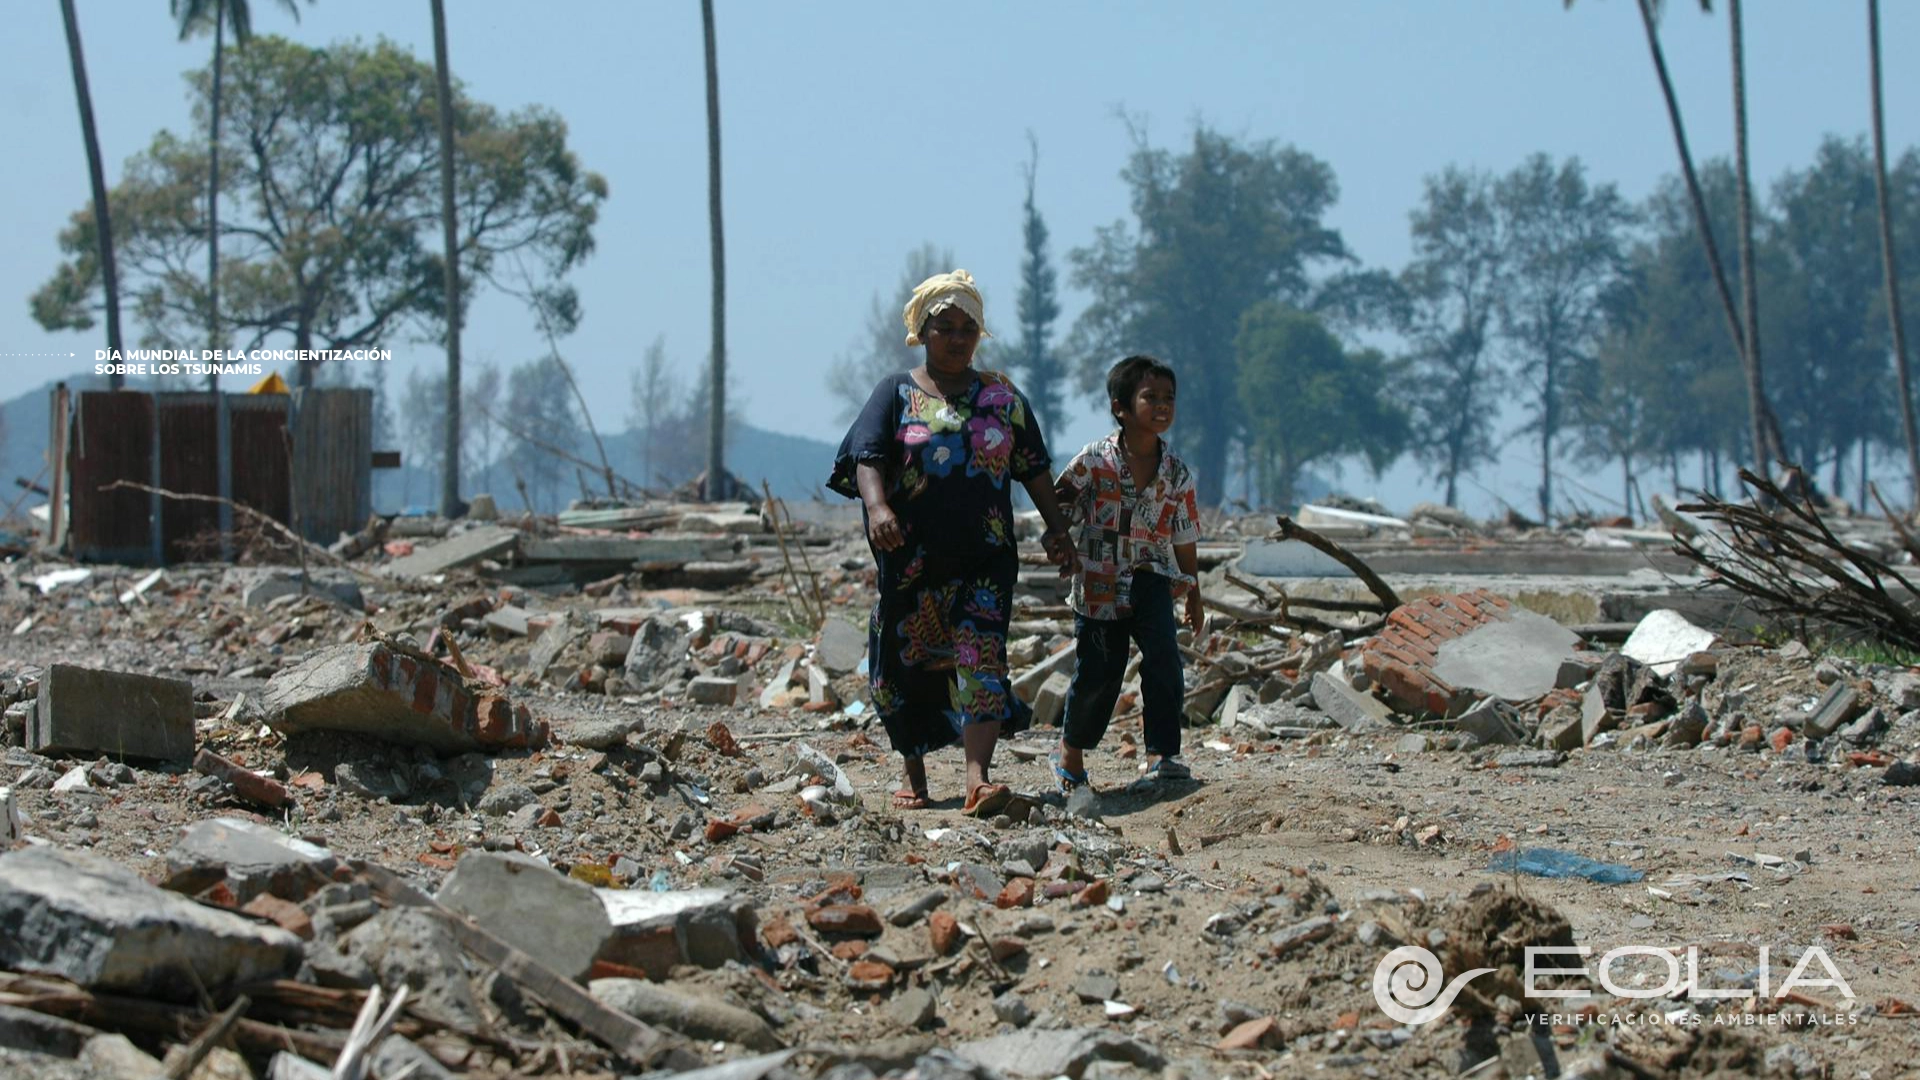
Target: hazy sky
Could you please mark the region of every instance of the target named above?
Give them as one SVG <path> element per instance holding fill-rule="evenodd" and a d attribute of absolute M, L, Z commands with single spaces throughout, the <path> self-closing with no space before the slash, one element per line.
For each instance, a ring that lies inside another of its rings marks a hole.
<path fill-rule="evenodd" d="M 1196 118 L 1238 137 L 1289 141 L 1330 163 L 1341 189 L 1330 219 L 1365 265 L 1398 268 L 1408 255 L 1407 218 L 1425 176 L 1451 163 L 1505 171 L 1533 152 L 1575 156 L 1637 200 L 1675 166 L 1675 154 L 1631 0 L 1464 0 L 981 2 L 950 9 L 892 3 L 718 1 L 728 279 L 730 383 L 754 425 L 836 441 L 843 428 L 823 375 L 860 335 L 875 290 L 892 290 L 907 251 L 927 240 L 949 248 L 985 287 L 988 326 L 1012 338 L 1026 132 L 1040 140 L 1039 198 L 1065 285 L 1065 252 L 1128 211 L 1120 173 L 1130 142 L 1116 111 L 1147 117 L 1153 142 L 1178 149 Z M 620 427 L 628 410 L 628 373 L 657 334 L 687 378 L 709 345 L 706 137 L 700 13 L 697 0 L 448 0 L 451 62 L 473 97 L 504 108 L 542 103 L 567 119 L 572 149 L 611 183 L 590 261 L 575 274 L 586 320 L 562 346 L 580 373 L 602 429 Z M 0 357 L 0 398 L 90 363 L 105 334 L 45 334 L 31 319 L 25 299 L 57 266 L 56 234 L 89 193 L 58 4 L 18 3 L 0 44 L 0 100 L 9 162 L 0 177 L 0 353 L 78 351 L 76 362 Z M 1751 135 L 1756 181 L 1807 165 L 1822 134 L 1866 132 L 1865 1 L 1752 0 L 1746 7 Z M 184 71 L 208 61 L 208 39 L 179 43 L 160 0 L 77 0 L 109 184 L 160 128 L 190 134 Z M 1697 157 L 1731 152 L 1726 19 L 1672 1 L 1662 31 Z M 253 0 L 255 29 L 312 44 L 385 35 L 432 62 L 427 0 L 319 0 L 295 24 L 273 0 Z M 1920 141 L 1920 69 L 1905 61 L 1920 33 L 1920 4 L 1884 4 L 1889 140 L 1897 150 Z M 521 363 L 545 350 L 517 300 L 484 294 L 464 336 L 467 362 Z M 1432 493 L 1404 466 L 1379 484 L 1348 468 L 1345 487 L 1403 507 Z M 1534 450 L 1515 442 L 1498 474 L 1508 499 L 1528 506 Z M 1099 431 L 1102 408 L 1077 398 L 1078 415 L 1048 437 L 1063 454 Z M 437 346 L 395 341 L 395 391 L 412 365 L 441 363 Z M 1063 334 L 1083 299 L 1068 289 Z M 1469 508 L 1491 505 L 1469 486 Z"/>

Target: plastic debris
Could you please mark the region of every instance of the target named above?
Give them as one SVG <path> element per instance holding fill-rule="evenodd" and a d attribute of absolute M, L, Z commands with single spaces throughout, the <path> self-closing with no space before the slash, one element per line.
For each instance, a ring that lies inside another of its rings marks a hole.
<path fill-rule="evenodd" d="M 1513 852 L 1506 852 L 1496 856 L 1489 869 L 1498 872 L 1518 872 L 1546 878 L 1580 877 L 1598 884 L 1620 884 L 1639 881 L 1645 873 L 1617 863 L 1604 863 L 1560 849 L 1529 848 Z"/>

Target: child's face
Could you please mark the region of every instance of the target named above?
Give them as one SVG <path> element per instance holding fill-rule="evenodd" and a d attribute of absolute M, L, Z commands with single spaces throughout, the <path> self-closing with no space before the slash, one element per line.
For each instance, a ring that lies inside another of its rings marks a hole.
<path fill-rule="evenodd" d="M 1130 402 L 1115 400 L 1111 403 L 1123 429 L 1129 431 L 1146 431 L 1158 436 L 1169 430 L 1174 420 L 1176 391 L 1173 382 L 1164 376 L 1149 374 L 1138 385 Z"/>

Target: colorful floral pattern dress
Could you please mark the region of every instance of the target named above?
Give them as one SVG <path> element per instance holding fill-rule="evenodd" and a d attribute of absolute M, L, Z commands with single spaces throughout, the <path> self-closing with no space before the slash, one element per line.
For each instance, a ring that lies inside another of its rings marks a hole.
<path fill-rule="evenodd" d="M 1047 475 L 1051 463 L 1039 427 L 1026 400 L 1002 373 L 980 372 L 966 392 L 945 400 L 924 391 L 903 371 L 880 382 L 841 444 L 828 488 L 850 498 L 860 498 L 854 470 L 862 462 L 880 469 L 889 505 L 900 523 L 905 543 L 889 553 L 874 549 L 880 593 L 868 625 L 872 699 L 895 749 L 910 759 L 955 742 L 967 724 L 1001 721 L 1003 735 L 1027 727 L 1031 711 L 1011 692 L 1006 655 L 1007 630 L 1018 566 L 1012 523 L 1012 484 Z"/>

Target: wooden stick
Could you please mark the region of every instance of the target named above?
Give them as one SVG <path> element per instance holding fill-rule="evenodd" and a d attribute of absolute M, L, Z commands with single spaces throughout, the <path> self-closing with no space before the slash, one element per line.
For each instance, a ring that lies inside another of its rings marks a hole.
<path fill-rule="evenodd" d="M 817 630 L 820 625 L 807 603 L 807 597 L 793 563 L 780 522 L 778 512 L 774 507 L 769 484 L 763 476 L 763 490 L 768 508 L 768 517 L 780 549 L 787 574 L 793 585 L 793 593 L 789 599 L 789 611 L 797 599 L 808 624 Z"/>
<path fill-rule="evenodd" d="M 1395 591 L 1390 587 L 1362 561 L 1329 539 L 1300 525 L 1289 516 L 1281 515 L 1277 518 L 1278 538 L 1285 540 L 1298 540 L 1325 553 L 1355 573 L 1379 599 L 1385 611 L 1389 612 L 1401 606 L 1402 602 Z"/>
<path fill-rule="evenodd" d="M 243 993 L 221 1013 L 165 1067 L 163 1074 L 168 1080 L 186 1080 L 214 1048 L 226 1039 L 252 1002 Z"/>

